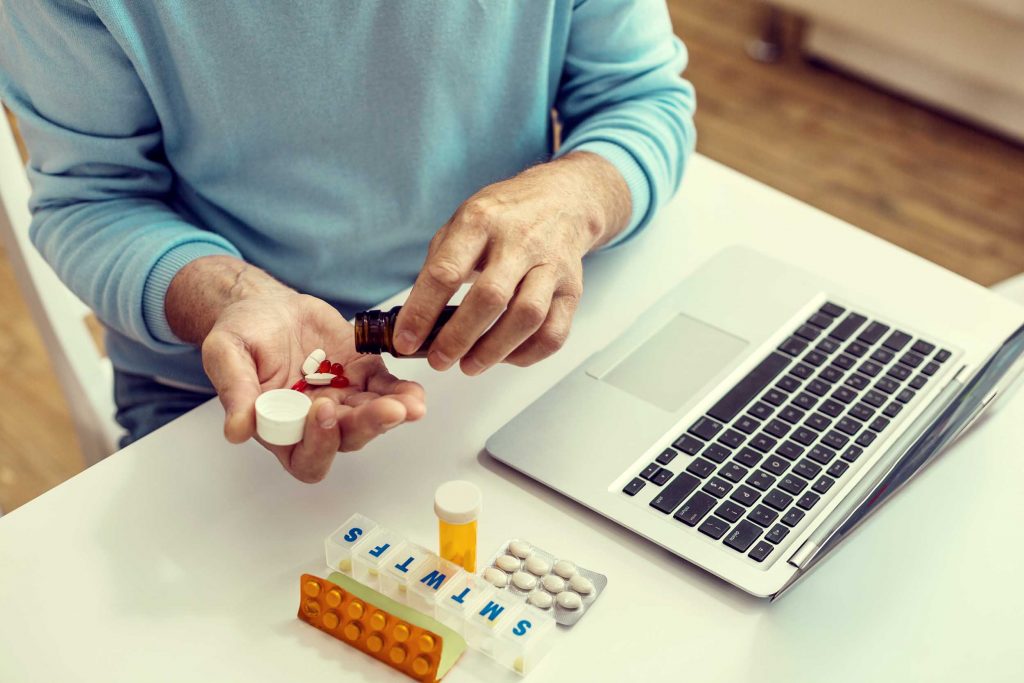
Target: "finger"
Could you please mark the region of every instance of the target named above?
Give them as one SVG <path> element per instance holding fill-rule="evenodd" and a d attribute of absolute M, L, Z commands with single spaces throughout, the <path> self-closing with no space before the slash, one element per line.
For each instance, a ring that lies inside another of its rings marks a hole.
<path fill-rule="evenodd" d="M 574 293 L 562 292 L 555 295 L 546 320 L 536 332 L 506 358 L 506 362 L 519 366 L 528 366 L 551 355 L 561 348 L 567 340 L 573 316 L 578 305 L 579 297 Z"/>
<path fill-rule="evenodd" d="M 464 280 L 471 273 L 482 256 L 487 238 L 486 232 L 481 229 L 461 229 L 451 226 L 446 235 L 434 252 L 428 256 L 396 321 L 394 345 L 400 354 L 412 354 L 420 348 L 436 321 L 441 311 Z"/>
<path fill-rule="evenodd" d="M 322 480 L 328 472 L 340 445 L 340 435 L 338 425 L 338 404 L 330 398 L 320 397 L 312 405 L 307 419 L 302 441 L 293 448 L 286 468 L 299 480 L 308 483 L 314 483 Z"/>
<path fill-rule="evenodd" d="M 352 407 L 358 407 L 375 399 L 380 397 L 380 395 L 374 392 L 362 391 L 364 392 L 358 392 L 345 397 L 343 404 Z"/>
<path fill-rule="evenodd" d="M 488 253 L 488 264 L 471 288 L 456 312 L 440 331 L 430 348 L 428 359 L 431 366 L 437 370 L 446 370 L 465 355 L 494 322 L 505 310 L 520 284 L 533 265 L 524 250 L 512 248 Z"/>
<path fill-rule="evenodd" d="M 366 403 L 345 413 L 339 421 L 341 440 L 339 450 L 344 451 L 359 450 L 374 438 L 399 425 L 405 420 L 406 414 L 405 407 L 399 402 L 389 397 L 382 397 Z"/>
<path fill-rule="evenodd" d="M 554 268 L 542 265 L 529 271 L 505 312 L 494 326 L 490 328 L 463 359 L 461 365 L 463 371 L 468 375 L 477 375 L 503 360 L 537 331 L 545 321 L 549 313 L 557 284 Z"/>
<path fill-rule="evenodd" d="M 370 377 L 367 384 L 369 390 L 383 396 L 388 396 L 402 403 L 407 409 L 406 421 L 415 421 L 421 419 L 426 413 L 425 391 L 421 385 L 415 382 L 398 379 L 383 368 Z"/>
<path fill-rule="evenodd" d="M 261 391 L 255 363 L 244 343 L 239 337 L 228 333 L 214 331 L 207 337 L 202 346 L 203 366 L 214 387 L 225 410 L 224 435 L 230 443 L 243 443 L 255 434 L 255 402 Z"/>

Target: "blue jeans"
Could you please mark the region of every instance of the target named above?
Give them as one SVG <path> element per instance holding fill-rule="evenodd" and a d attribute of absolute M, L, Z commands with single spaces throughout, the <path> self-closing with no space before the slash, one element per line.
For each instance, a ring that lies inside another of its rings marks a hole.
<path fill-rule="evenodd" d="M 139 439 L 210 399 L 212 394 L 192 391 L 185 389 L 167 386 L 150 377 L 127 373 L 114 369 L 114 395 L 117 408 L 116 420 L 128 433 L 119 441 L 122 448 Z"/>

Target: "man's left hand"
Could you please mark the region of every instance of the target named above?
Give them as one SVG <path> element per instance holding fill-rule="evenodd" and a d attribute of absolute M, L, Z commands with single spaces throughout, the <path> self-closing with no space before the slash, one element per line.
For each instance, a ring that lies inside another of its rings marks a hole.
<path fill-rule="evenodd" d="M 502 361 L 525 367 L 552 354 L 565 343 L 583 288 L 582 257 L 610 239 L 627 225 L 631 210 L 630 190 L 616 168 L 601 156 L 585 152 L 573 152 L 557 160 L 534 167 L 510 179 L 486 187 L 465 202 L 432 239 L 424 265 L 396 322 L 395 349 L 407 355 L 418 350 L 449 299 L 475 270 L 480 273 L 456 313 L 435 338 L 427 357 L 432 368 L 445 371 L 459 361 L 464 374 L 476 375 Z"/>

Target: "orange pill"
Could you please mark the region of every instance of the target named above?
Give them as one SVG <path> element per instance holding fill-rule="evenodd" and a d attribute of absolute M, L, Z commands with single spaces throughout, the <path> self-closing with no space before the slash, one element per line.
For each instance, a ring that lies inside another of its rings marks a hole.
<path fill-rule="evenodd" d="M 327 628 L 333 630 L 339 625 L 339 619 L 338 614 L 332 611 L 329 611 L 323 614 L 322 621 L 323 625 Z"/>
<path fill-rule="evenodd" d="M 305 594 L 310 597 L 316 597 L 320 593 L 321 587 L 319 583 L 315 581 L 310 580 L 305 583 L 303 589 Z"/>
<path fill-rule="evenodd" d="M 382 637 L 379 633 L 373 633 L 366 639 L 366 647 L 372 652 L 380 652 L 383 647 L 384 641 Z"/>
<path fill-rule="evenodd" d="M 369 623 L 371 627 L 375 630 L 383 630 L 386 624 L 386 615 L 382 612 L 375 612 L 370 618 Z"/>
<path fill-rule="evenodd" d="M 317 617 L 320 613 L 320 605 L 314 600 L 311 599 L 306 601 L 303 605 L 303 609 L 306 614 L 311 617 Z"/>
<path fill-rule="evenodd" d="M 421 655 L 415 658 L 412 663 L 411 667 L 414 673 L 421 676 L 425 674 L 429 671 L 431 665 L 429 659 Z"/>
<path fill-rule="evenodd" d="M 399 664 L 405 660 L 407 653 L 406 649 L 400 645 L 394 645 L 389 652 L 389 657 L 393 663 Z"/>
<path fill-rule="evenodd" d="M 354 601 L 348 605 L 348 613 L 349 617 L 353 619 L 357 619 L 361 618 L 364 612 L 364 608 L 363 603 L 358 601 Z"/>
<path fill-rule="evenodd" d="M 343 628 L 343 634 L 346 639 L 350 641 L 355 641 L 360 637 L 362 630 L 359 624 L 355 622 L 350 622 Z"/>
<path fill-rule="evenodd" d="M 326 603 L 331 607 L 337 607 L 342 601 L 344 596 L 339 589 L 336 588 L 331 590 L 326 594 L 325 599 Z"/>
<path fill-rule="evenodd" d="M 394 629 L 392 634 L 395 640 L 399 642 L 404 642 L 408 639 L 410 635 L 410 631 L 409 627 L 405 624 L 398 624 Z"/>
<path fill-rule="evenodd" d="M 433 637 L 429 634 L 424 633 L 418 640 L 419 648 L 424 652 L 432 652 L 435 646 L 435 641 Z"/>

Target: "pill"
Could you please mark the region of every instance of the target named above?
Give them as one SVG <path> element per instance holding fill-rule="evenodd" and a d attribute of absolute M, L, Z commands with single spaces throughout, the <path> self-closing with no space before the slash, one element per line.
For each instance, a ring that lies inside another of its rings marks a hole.
<path fill-rule="evenodd" d="M 542 576 L 546 574 L 550 571 L 550 565 L 545 560 L 538 556 L 534 555 L 525 560 L 524 565 L 527 571 L 538 576 Z"/>
<path fill-rule="evenodd" d="M 506 572 L 512 572 L 520 569 L 521 564 L 518 559 L 510 555 L 503 555 L 498 557 L 495 563 L 498 568 Z"/>
<path fill-rule="evenodd" d="M 320 386 L 328 385 L 336 376 L 330 373 L 313 373 L 306 375 L 305 380 L 309 385 Z"/>
<path fill-rule="evenodd" d="M 509 552 L 517 558 L 524 559 L 532 553 L 532 547 L 524 541 L 516 540 L 510 542 L 508 548 Z"/>
<path fill-rule="evenodd" d="M 521 590 L 526 591 L 531 591 L 537 586 L 537 578 L 531 574 L 523 571 L 517 571 L 512 576 L 512 583 Z"/>
<path fill-rule="evenodd" d="M 483 573 L 483 578 L 493 585 L 499 588 L 504 588 L 507 584 L 507 576 L 505 573 L 494 567 L 487 567 Z"/>
<path fill-rule="evenodd" d="M 579 609 L 582 604 L 581 597 L 577 594 L 569 591 L 565 591 L 558 594 L 555 598 L 558 605 L 564 609 L 573 610 Z"/>
<path fill-rule="evenodd" d="M 333 374 L 338 375 L 343 375 L 344 369 L 341 363 L 333 363 L 329 371 Z"/>
<path fill-rule="evenodd" d="M 569 585 L 573 590 L 582 595 L 588 595 L 594 591 L 594 585 L 590 580 L 578 573 L 569 578 Z"/>
<path fill-rule="evenodd" d="M 345 388 L 349 386 L 350 382 L 346 377 L 338 375 L 334 377 L 330 382 L 330 386 L 337 388 Z"/>
<path fill-rule="evenodd" d="M 541 609 L 547 609 L 551 607 L 553 600 L 551 595 L 542 591 L 535 591 L 528 596 L 527 601 L 530 604 Z"/>
<path fill-rule="evenodd" d="M 319 367 L 320 363 L 311 356 L 308 356 L 304 361 L 301 367 L 302 373 L 304 375 L 311 374 L 317 372 Z"/>
<path fill-rule="evenodd" d="M 292 385 L 291 389 L 297 391 L 302 392 L 307 388 L 308 384 L 306 380 L 300 379 L 293 385 Z"/>
<path fill-rule="evenodd" d="M 314 359 L 318 364 L 326 359 L 326 353 L 323 349 L 317 348 L 309 354 L 309 357 Z"/>
<path fill-rule="evenodd" d="M 548 574 L 541 579 L 541 583 L 544 589 L 553 594 L 556 594 L 565 590 L 565 581 L 561 578 L 553 574 Z"/>
<path fill-rule="evenodd" d="M 564 579 L 570 579 L 576 572 L 575 564 L 567 560 L 560 560 L 555 562 L 553 570 L 555 574 L 556 574 Z"/>
<path fill-rule="evenodd" d="M 331 369 L 331 363 L 328 359 L 324 359 L 319 363 L 317 371 L 319 373 L 329 373 Z"/>

